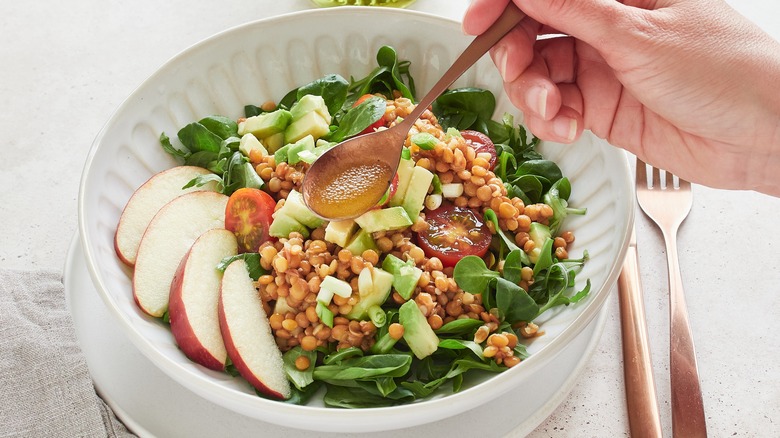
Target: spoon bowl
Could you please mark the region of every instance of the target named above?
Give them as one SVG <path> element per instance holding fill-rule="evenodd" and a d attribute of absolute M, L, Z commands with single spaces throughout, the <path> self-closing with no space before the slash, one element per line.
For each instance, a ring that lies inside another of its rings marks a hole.
<path fill-rule="evenodd" d="M 357 217 L 375 206 L 386 192 L 397 170 L 403 146 L 410 129 L 426 109 L 454 82 L 524 18 L 525 14 L 510 2 L 498 20 L 484 33 L 476 37 L 404 120 L 386 129 L 359 136 L 343 141 L 326 152 L 315 161 L 306 173 L 301 188 L 305 204 L 317 215 L 327 220 L 343 220 Z"/>
<path fill-rule="evenodd" d="M 328 220 L 344 220 L 354 218 L 364 213 L 379 202 L 386 192 L 397 170 L 402 149 L 409 128 L 403 123 L 386 129 L 358 136 L 343 142 L 330 149 L 316 160 L 306 174 L 301 188 L 304 202 L 317 215 Z"/>

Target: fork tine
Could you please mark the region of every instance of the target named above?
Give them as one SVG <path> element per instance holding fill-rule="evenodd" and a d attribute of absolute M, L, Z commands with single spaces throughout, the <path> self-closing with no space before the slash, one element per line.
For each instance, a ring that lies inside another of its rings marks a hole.
<path fill-rule="evenodd" d="M 674 183 L 674 176 L 671 172 L 667 171 L 665 171 L 665 188 L 668 189 L 673 189 L 675 188 Z"/>
<path fill-rule="evenodd" d="M 660 169 L 655 167 L 651 165 L 651 188 L 656 189 L 660 189 L 662 188 L 661 184 L 662 184 Z"/>
<path fill-rule="evenodd" d="M 666 184 L 664 188 L 668 189 L 681 190 L 690 190 L 690 182 L 683 179 L 677 176 L 669 171 L 665 171 L 665 184 Z"/>
<path fill-rule="evenodd" d="M 647 176 L 646 163 L 636 157 L 636 177 L 637 185 L 644 187 L 649 187 Z"/>
<path fill-rule="evenodd" d="M 690 190 L 691 185 L 690 182 L 682 178 L 678 177 L 669 171 L 662 170 L 653 166 L 649 166 L 651 170 L 649 176 L 647 170 L 648 165 L 640 159 L 636 157 L 636 181 L 644 187 L 651 189 L 673 189 Z M 663 171 L 663 178 L 661 173 Z"/>

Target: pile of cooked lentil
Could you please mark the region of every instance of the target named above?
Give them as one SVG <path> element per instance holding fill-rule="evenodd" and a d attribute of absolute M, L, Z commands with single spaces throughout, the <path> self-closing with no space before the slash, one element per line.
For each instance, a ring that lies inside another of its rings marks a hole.
<path fill-rule="evenodd" d="M 407 229 L 372 234 L 378 249 L 356 254 L 324 240 L 325 226 L 313 230 L 306 240 L 298 233 L 263 244 L 259 250 L 262 265 L 269 273 L 260 277 L 257 285 L 277 343 L 283 352 L 297 346 L 308 352 L 326 344 L 335 344 L 337 348 L 358 347 L 366 351 L 373 345 L 377 329 L 371 321 L 350 320 L 345 317 L 360 298 L 358 291 L 358 275 L 364 268 L 378 266 L 387 253 L 404 260 L 413 260 L 415 265 L 423 271 L 412 297 L 434 330 L 455 319 L 469 318 L 485 322 L 475 333 L 474 342 L 485 344 L 484 355 L 510 368 L 521 361 L 512 351 L 519 341 L 514 332 L 496 333 L 499 321 L 495 309 L 484 309 L 481 295 L 462 291 L 453 279 L 453 267 L 444 267 L 439 258 L 426 256 L 422 248 L 415 244 L 413 233 L 427 229 L 424 210 Z M 451 201 L 457 206 L 470 208 L 482 213 L 489 208 L 497 214 L 499 226 L 514 237 L 515 243 L 528 254 L 534 249 L 534 242 L 528 237 L 532 221 L 547 224 L 553 215 L 552 207 L 543 203 L 527 205 L 518 197 L 510 198 L 502 181 L 489 168 L 490 154 L 477 152 L 462 136 L 447 136 L 431 111 L 426 110 L 410 131 L 406 143 L 416 164 L 435 173 L 443 184 L 463 183 L 463 193 Z M 250 159 L 280 209 L 291 190 L 299 190 L 308 166 L 304 161 L 293 166 L 286 163 L 275 164 L 273 155 L 259 156 L 250 155 Z M 347 298 L 335 295 L 328 307 L 335 317 L 332 328 L 320 321 L 315 309 L 321 282 L 328 274 L 350 283 L 353 293 Z M 414 107 L 413 101 L 397 96 L 388 101 L 384 119 L 389 127 L 399 118 L 406 117 Z M 567 258 L 567 248 L 574 240 L 574 235 L 568 231 L 554 238 L 555 257 L 562 259 Z M 423 150 L 411 142 L 411 136 L 421 132 L 429 133 L 439 140 L 433 149 Z M 521 323 L 517 330 L 523 337 L 530 338 L 542 334 L 534 323 Z M 527 291 L 533 280 L 533 271 L 529 266 L 521 269 L 521 287 Z M 403 336 L 403 327 L 395 322 L 389 328 L 390 336 L 396 340 Z M 399 305 L 406 301 L 394 291 L 390 299 Z M 309 363 L 295 363 L 301 369 L 306 369 Z M 267 102 L 263 107 L 274 108 L 274 102 Z M 493 222 L 487 221 L 487 226 L 494 232 Z"/>

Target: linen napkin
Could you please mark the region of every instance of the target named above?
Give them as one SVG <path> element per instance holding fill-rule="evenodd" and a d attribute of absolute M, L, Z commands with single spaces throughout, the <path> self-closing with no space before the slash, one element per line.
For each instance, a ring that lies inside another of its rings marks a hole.
<path fill-rule="evenodd" d="M 30 271 L 0 269 L 0 436 L 39 437 L 134 437 L 115 416 L 111 410 L 95 392 L 83 354 L 79 348 L 70 314 L 67 307 L 61 273 L 52 270 Z"/>

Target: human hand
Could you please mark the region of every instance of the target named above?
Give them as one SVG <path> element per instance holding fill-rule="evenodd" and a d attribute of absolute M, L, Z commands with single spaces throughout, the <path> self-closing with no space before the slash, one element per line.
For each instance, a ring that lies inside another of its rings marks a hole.
<path fill-rule="evenodd" d="M 490 51 L 504 80 L 506 91 L 512 103 L 524 112 L 526 126 L 541 139 L 568 143 L 574 141 L 586 129 L 646 161 L 694 182 L 720 188 L 751 189 L 780 196 L 780 54 L 780 44 L 719 0 L 582 0 L 512 0 L 529 16 Z M 463 30 L 473 35 L 485 31 L 510 0 L 474 0 L 463 19 Z M 568 34 L 537 40 L 538 35 Z"/>

